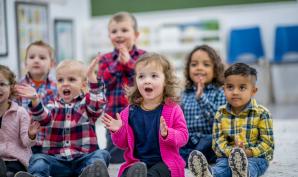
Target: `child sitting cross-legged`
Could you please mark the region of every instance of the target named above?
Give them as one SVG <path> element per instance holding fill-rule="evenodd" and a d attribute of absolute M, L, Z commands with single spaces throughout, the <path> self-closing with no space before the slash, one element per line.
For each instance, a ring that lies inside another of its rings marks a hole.
<path fill-rule="evenodd" d="M 189 168 L 195 177 L 209 177 L 213 176 L 218 177 L 257 177 L 263 175 L 269 166 L 269 161 L 273 159 L 274 144 L 272 124 L 272 119 L 268 110 L 263 106 L 257 103 L 253 97 L 257 91 L 256 83 L 257 77 L 257 72 L 254 68 L 242 63 L 236 63 L 229 67 L 224 74 L 224 92 L 228 103 L 225 105 L 220 107 L 215 116 L 213 128 L 213 141 L 212 146 L 218 158 L 214 167 L 209 168 L 205 156 L 199 151 L 192 151 L 189 158 Z"/>

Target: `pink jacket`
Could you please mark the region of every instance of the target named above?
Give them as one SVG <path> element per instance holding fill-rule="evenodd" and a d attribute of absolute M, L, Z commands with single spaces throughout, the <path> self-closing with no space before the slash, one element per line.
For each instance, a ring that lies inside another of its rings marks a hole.
<path fill-rule="evenodd" d="M 4 114 L 2 120 L 2 124 L 0 130 L 0 157 L 5 160 L 11 160 L 16 159 L 20 161 L 25 167 L 28 167 L 29 160 L 32 154 L 31 150 L 31 146 L 35 144 L 35 140 L 31 140 L 28 136 L 28 131 L 30 123 L 30 117 L 26 110 L 22 107 L 18 106 L 15 102 L 11 102 L 11 107 Z"/>
<path fill-rule="evenodd" d="M 164 140 L 159 133 L 159 138 L 160 150 L 162 158 L 164 162 L 168 167 L 171 172 L 171 177 L 185 177 L 184 171 L 185 163 L 179 153 L 179 148 L 183 146 L 187 143 L 188 139 L 188 132 L 185 119 L 182 110 L 178 104 L 170 104 L 165 104 L 162 111 L 162 115 L 164 118 L 168 127 L 168 136 Z M 133 154 L 134 148 L 134 136 L 132 128 L 128 124 L 129 105 L 120 114 L 123 125 L 117 132 L 112 133 L 112 139 L 114 144 L 125 151 L 124 154 L 125 163 L 121 165 L 118 175 L 120 177 L 126 168 L 130 166 L 139 161 L 138 159 L 134 158 Z"/>

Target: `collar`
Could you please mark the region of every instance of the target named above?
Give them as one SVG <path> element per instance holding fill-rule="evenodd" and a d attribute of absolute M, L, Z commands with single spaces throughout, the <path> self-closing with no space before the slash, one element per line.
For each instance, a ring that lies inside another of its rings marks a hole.
<path fill-rule="evenodd" d="M 252 98 L 246 105 L 244 109 L 240 112 L 240 114 L 251 111 L 253 111 L 257 112 L 258 110 L 258 106 L 259 106 L 256 101 L 257 100 Z M 233 114 L 231 108 L 231 106 L 228 102 L 227 104 L 219 109 L 220 111 L 227 112 L 231 114 Z"/>

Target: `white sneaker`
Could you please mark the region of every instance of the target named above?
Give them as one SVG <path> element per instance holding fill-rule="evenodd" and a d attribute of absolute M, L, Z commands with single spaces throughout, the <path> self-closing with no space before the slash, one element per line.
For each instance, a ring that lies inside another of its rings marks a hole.
<path fill-rule="evenodd" d="M 241 148 L 234 148 L 231 153 L 231 154 L 229 158 L 229 165 L 231 169 L 232 173 L 232 177 L 247 177 L 248 175 L 247 176 L 248 161 L 245 153 L 243 149 Z"/>
<path fill-rule="evenodd" d="M 32 177 L 34 176 L 27 172 L 19 171 L 21 172 L 17 172 L 14 177 Z"/>
<path fill-rule="evenodd" d="M 93 164 L 86 167 L 83 171 L 79 177 L 109 177 L 108 171 L 106 165 L 101 161 L 99 160 L 97 161 Z"/>
<path fill-rule="evenodd" d="M 200 151 L 195 150 L 191 152 L 188 161 L 188 167 L 192 174 L 196 177 L 212 177 L 212 175 L 210 171 L 208 166 L 209 166 L 207 161 L 205 157 Z"/>

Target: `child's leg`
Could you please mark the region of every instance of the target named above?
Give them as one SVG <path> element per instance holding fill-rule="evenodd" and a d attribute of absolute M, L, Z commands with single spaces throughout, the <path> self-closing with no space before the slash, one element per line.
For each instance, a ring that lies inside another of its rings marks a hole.
<path fill-rule="evenodd" d="M 7 177 L 13 177 L 17 172 L 22 171 L 27 171 L 24 165 L 18 161 L 6 161 L 7 175 Z"/>
<path fill-rule="evenodd" d="M 212 177 L 212 175 L 209 169 L 209 166 L 207 161 L 205 157 L 200 151 L 195 150 L 193 151 L 192 151 L 189 157 L 188 161 L 188 165 L 189 169 L 194 176 L 197 177 Z"/>
<path fill-rule="evenodd" d="M 231 154 L 229 158 L 229 165 L 232 171 L 232 177 L 247 177 L 248 172 L 247 169 L 248 165 L 248 161 L 245 153 L 243 149 L 241 148 L 234 148 L 231 153 Z"/>
<path fill-rule="evenodd" d="M 108 174 L 107 167 L 108 167 L 110 158 L 110 154 L 105 150 L 97 150 L 93 152 L 85 155 L 80 158 L 73 161 L 73 170 L 79 175 L 83 177 L 84 176 L 88 176 L 90 177 L 95 176 L 99 176 L 99 175 L 104 177 L 109 175 Z"/>
<path fill-rule="evenodd" d="M 267 170 L 269 165 L 268 161 L 263 158 L 248 158 L 248 166 L 249 176 L 252 177 L 258 177 L 264 174 L 266 170 Z"/>
<path fill-rule="evenodd" d="M 148 167 L 147 177 L 171 177 L 171 173 L 167 166 L 166 166 L 164 162 L 160 162 L 156 164 L 149 168 Z"/>
<path fill-rule="evenodd" d="M 213 150 L 212 147 L 212 135 L 206 135 L 202 137 L 201 137 L 198 144 L 196 145 L 195 150 L 197 150 L 204 154 L 204 155 L 206 158 L 209 164 L 210 163 L 215 163 L 216 159 L 216 155 Z"/>
<path fill-rule="evenodd" d="M 212 173 L 214 177 L 231 177 L 232 175 L 232 174 L 231 170 L 229 166 L 228 159 L 226 158 L 217 158 L 215 166 L 212 167 Z"/>

